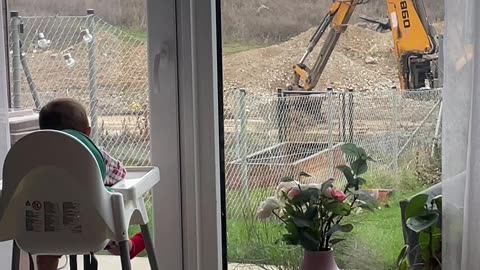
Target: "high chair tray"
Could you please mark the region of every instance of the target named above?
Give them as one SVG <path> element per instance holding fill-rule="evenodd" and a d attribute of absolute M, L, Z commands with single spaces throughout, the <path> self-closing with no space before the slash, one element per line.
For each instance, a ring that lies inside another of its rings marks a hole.
<path fill-rule="evenodd" d="M 122 194 L 125 200 L 135 200 L 141 197 L 146 193 L 153 188 L 153 186 L 159 182 L 160 178 L 159 169 L 156 167 L 146 166 L 144 167 L 126 167 L 127 172 L 126 179 L 118 183 L 111 187 L 112 192 L 117 192 Z"/>

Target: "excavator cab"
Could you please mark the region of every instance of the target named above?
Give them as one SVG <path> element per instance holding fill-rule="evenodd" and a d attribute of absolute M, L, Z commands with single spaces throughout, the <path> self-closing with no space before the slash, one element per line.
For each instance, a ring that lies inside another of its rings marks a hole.
<path fill-rule="evenodd" d="M 387 4 L 394 46 L 395 54 L 399 62 L 399 72 L 400 86 L 402 90 L 410 90 L 428 88 L 436 88 L 440 86 L 438 78 L 438 50 L 439 52 L 438 38 L 435 29 L 428 21 L 423 0 L 387 0 Z"/>

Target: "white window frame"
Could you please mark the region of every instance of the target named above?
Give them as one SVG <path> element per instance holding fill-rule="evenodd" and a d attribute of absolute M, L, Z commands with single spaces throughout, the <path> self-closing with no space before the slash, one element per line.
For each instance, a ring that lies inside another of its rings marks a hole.
<path fill-rule="evenodd" d="M 2 177 L 3 162 L 10 147 L 10 134 L 8 120 L 8 101 L 9 97 L 8 90 L 8 63 L 7 54 L 8 52 L 6 35 L 7 31 L 6 18 L 6 5 L 5 1 L 0 1 L 0 47 L 3 50 L 0 50 L 0 180 Z M 12 253 L 12 245 L 13 241 L 9 241 L 5 242 L 0 242 L 0 269 L 11 269 Z"/>
<path fill-rule="evenodd" d="M 221 204 L 221 167 L 219 136 L 221 125 L 219 110 L 219 81 L 217 76 L 219 68 L 217 54 L 217 0 L 147 0 L 149 60 L 149 78 L 152 163 L 160 168 L 161 182 L 153 191 L 155 244 L 161 269 L 216 270 L 227 266 L 222 257 L 225 231 L 222 225 Z"/>

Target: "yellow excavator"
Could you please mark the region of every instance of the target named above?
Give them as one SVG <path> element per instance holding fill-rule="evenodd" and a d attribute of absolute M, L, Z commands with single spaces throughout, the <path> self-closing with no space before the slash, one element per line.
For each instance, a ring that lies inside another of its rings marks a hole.
<path fill-rule="evenodd" d="M 437 36 L 435 30 L 428 21 L 423 0 L 387 0 L 389 22 L 392 34 L 395 54 L 398 61 L 398 70 L 401 90 L 410 90 L 426 88 L 436 88 L 440 86 L 438 71 L 439 48 Z M 341 35 L 346 29 L 349 21 L 357 5 L 366 3 L 370 0 L 334 0 L 327 14 L 313 35 L 306 50 L 299 63 L 294 66 L 294 80 L 287 90 L 304 90 L 309 91 L 315 88 L 336 45 Z M 328 27 L 331 27 L 313 67 L 309 68 L 305 63 L 306 60 L 316 46 Z"/>

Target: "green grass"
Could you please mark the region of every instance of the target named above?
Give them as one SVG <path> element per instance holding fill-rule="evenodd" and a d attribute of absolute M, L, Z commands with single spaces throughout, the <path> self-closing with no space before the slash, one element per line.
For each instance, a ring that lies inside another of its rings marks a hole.
<path fill-rule="evenodd" d="M 225 44 L 224 42 L 222 49 L 222 53 L 225 55 L 233 54 L 241 52 L 248 51 L 253 49 L 257 49 L 262 47 L 264 46 L 256 44 L 252 44 L 237 42 L 226 42 Z"/>
<path fill-rule="evenodd" d="M 242 52 L 246 51 L 263 47 L 264 46 L 254 43 L 239 42 L 231 41 L 227 41 L 229 42 L 224 42 L 222 49 L 223 54 L 226 55 Z M 141 29 L 129 28 L 125 28 L 127 29 L 123 29 L 126 33 L 142 41 L 147 41 L 148 35 L 147 37 L 147 32 Z"/>

